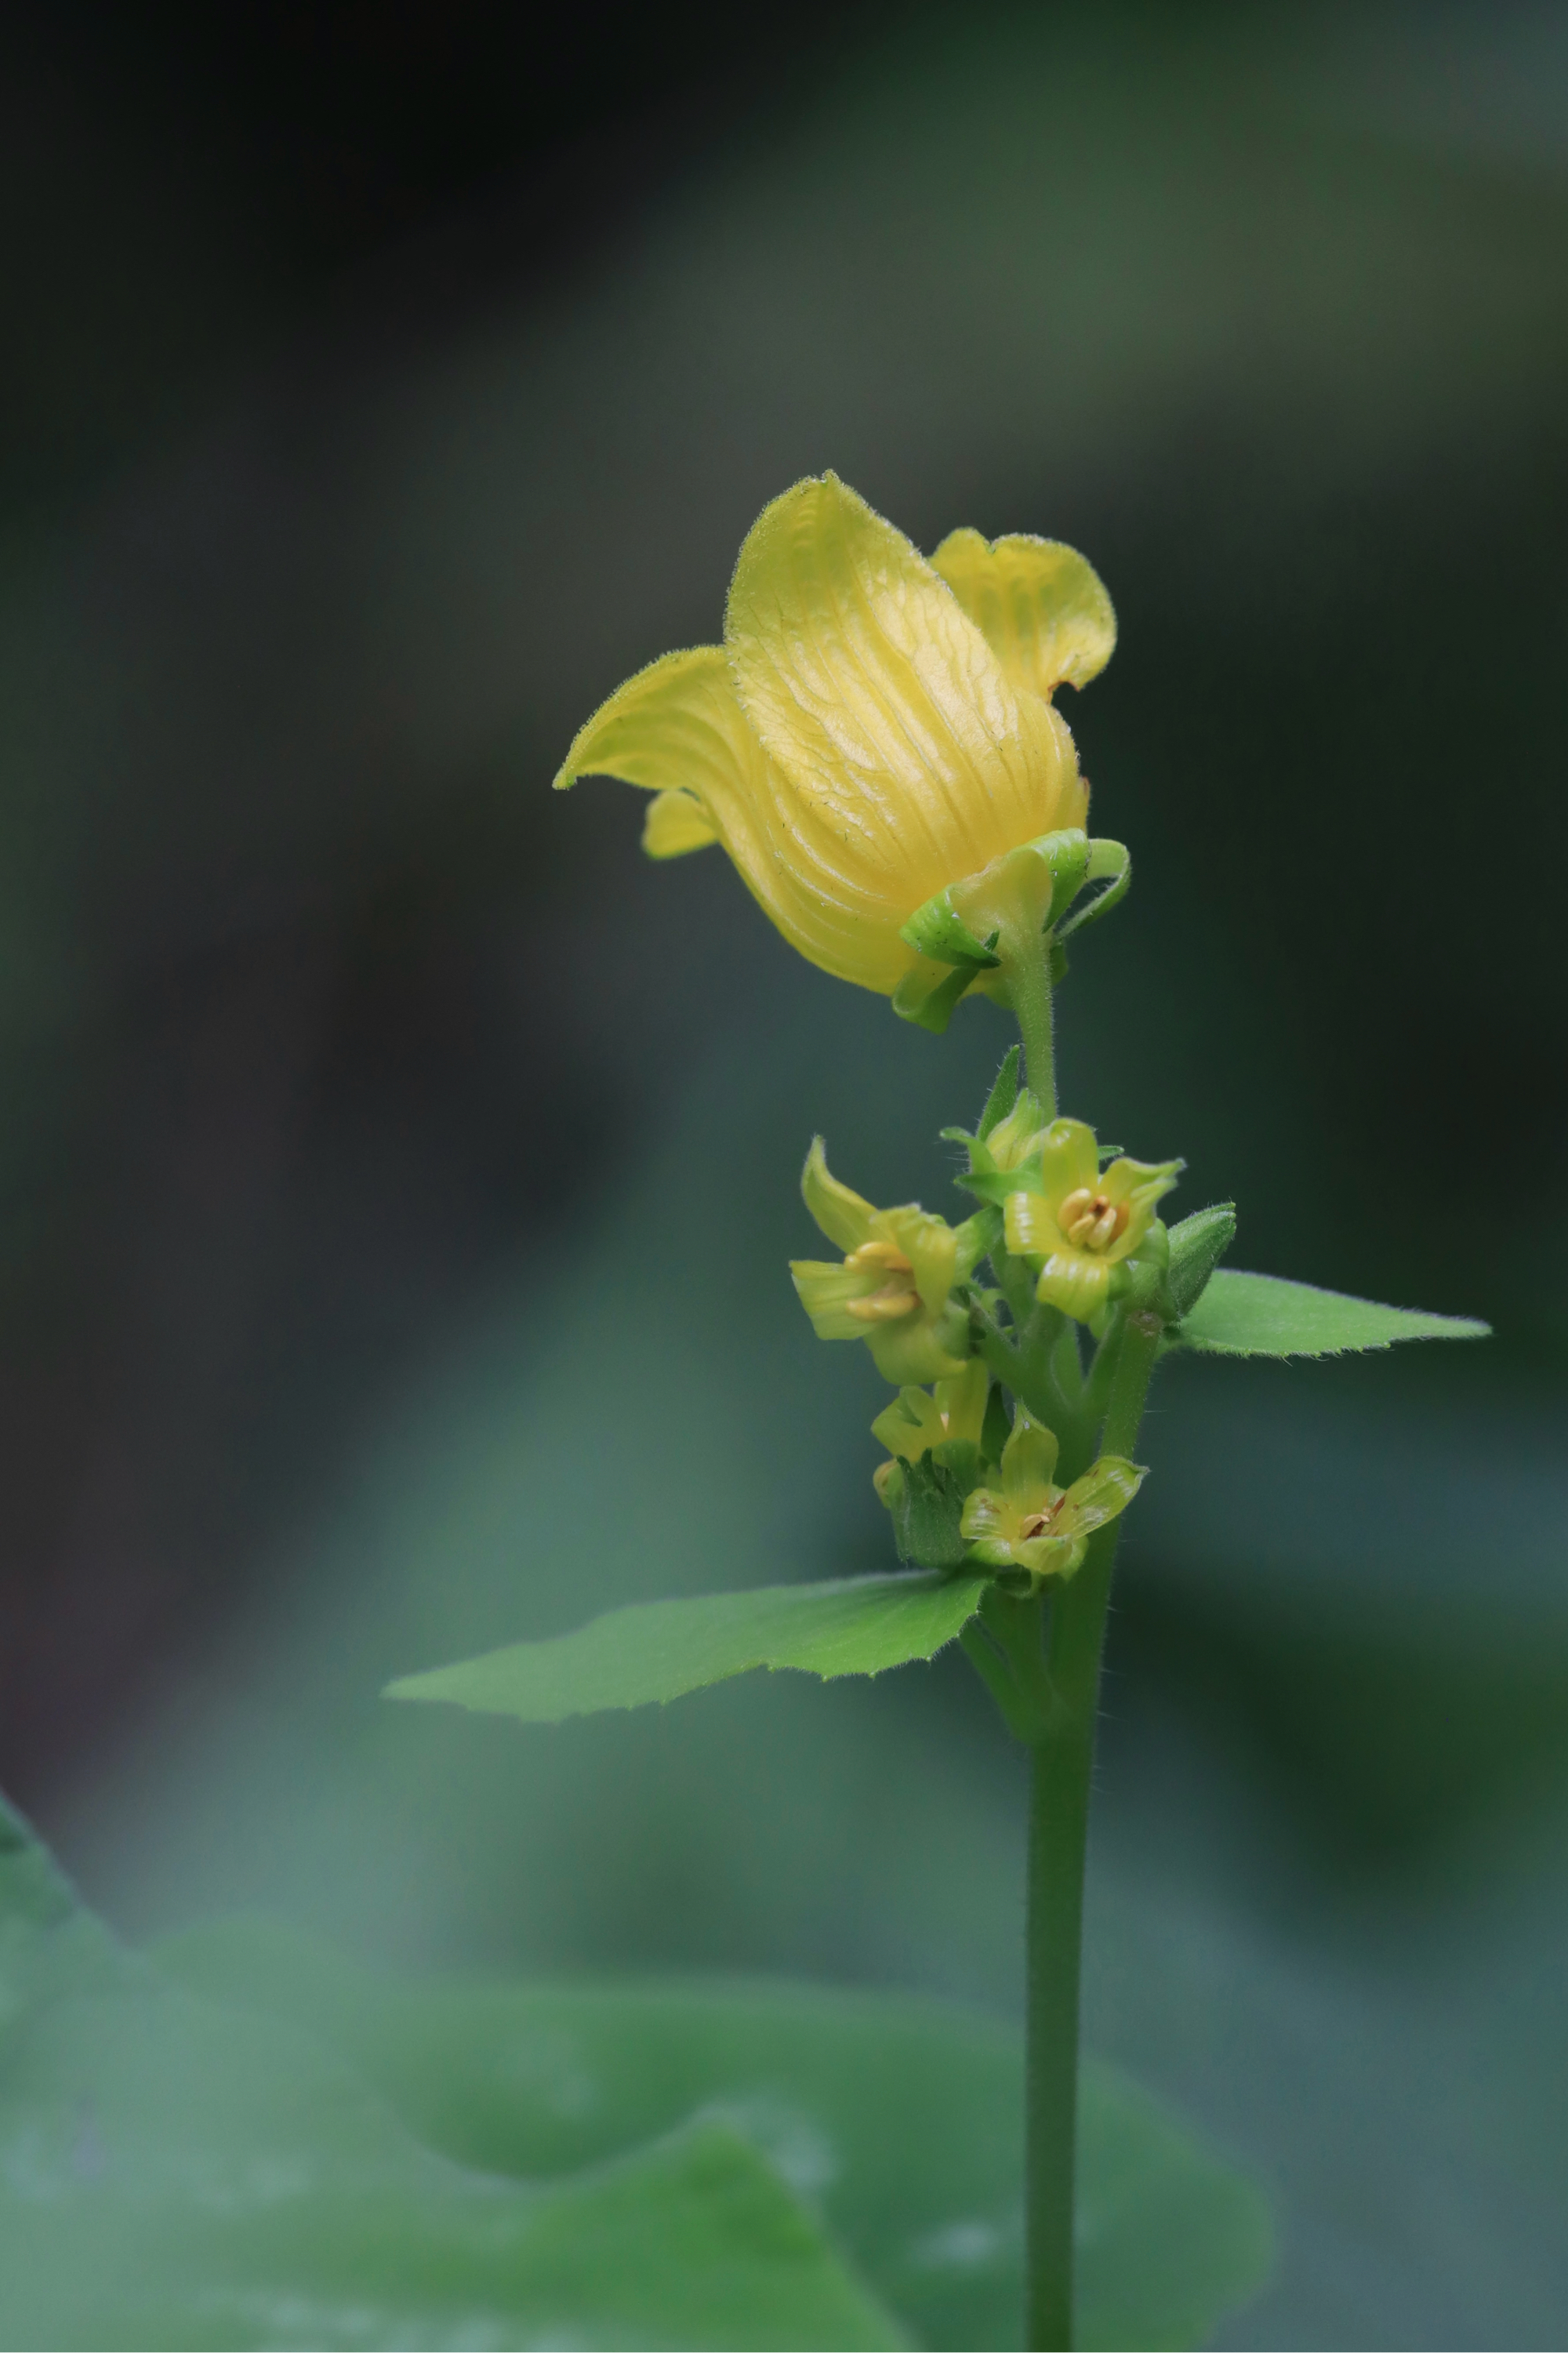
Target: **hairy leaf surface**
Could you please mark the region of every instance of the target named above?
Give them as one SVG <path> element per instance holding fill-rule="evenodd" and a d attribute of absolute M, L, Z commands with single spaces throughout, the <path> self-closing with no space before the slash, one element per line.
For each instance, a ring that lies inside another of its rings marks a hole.
<path fill-rule="evenodd" d="M 553 1723 L 575 1715 L 661 1703 L 752 1669 L 796 1669 L 826 1678 L 879 1672 L 931 1656 L 954 1639 L 977 1610 L 987 1586 L 984 1577 L 893 1574 L 638 1604 L 609 1613 L 563 1637 L 512 1645 L 468 1662 L 401 1678 L 387 1687 L 389 1698 L 448 1702 L 477 1711 L 510 1715 L 529 1722 Z"/>
<path fill-rule="evenodd" d="M 1176 1329 L 1179 1344 L 1204 1352 L 1239 1356 L 1313 1356 L 1384 1348 L 1398 1342 L 1426 1339 L 1461 1339 L 1486 1336 L 1489 1327 L 1478 1320 L 1394 1307 L 1285 1279 L 1221 1268 L 1211 1275 L 1199 1301 Z"/>

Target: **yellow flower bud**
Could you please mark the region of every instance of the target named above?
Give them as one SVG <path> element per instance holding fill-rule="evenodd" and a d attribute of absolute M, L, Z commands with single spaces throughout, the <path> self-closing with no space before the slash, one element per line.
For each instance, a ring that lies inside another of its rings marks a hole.
<path fill-rule="evenodd" d="M 889 995 L 927 965 L 899 932 L 926 902 L 1028 842 L 1084 825 L 1088 797 L 1070 733 L 1050 698 L 1058 683 L 1085 684 L 1109 660 L 1116 633 L 1110 602 L 1090 566 L 1069 548 L 1021 534 L 989 543 L 971 529 L 952 533 L 930 562 L 832 473 L 802 480 L 767 507 L 744 541 L 728 598 L 723 645 L 668 654 L 628 680 L 579 732 L 554 782 L 563 789 L 584 774 L 606 773 L 653 792 L 644 845 L 658 859 L 721 842 L 773 923 L 806 958 L 840 977 Z"/>

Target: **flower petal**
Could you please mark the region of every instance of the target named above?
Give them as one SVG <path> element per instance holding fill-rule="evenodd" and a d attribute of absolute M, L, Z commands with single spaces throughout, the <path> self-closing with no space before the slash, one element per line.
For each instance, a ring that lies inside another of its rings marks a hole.
<path fill-rule="evenodd" d="M 1081 1565 L 1087 1547 L 1083 1539 L 1070 1536 L 1045 1536 L 1027 1540 L 1012 1546 L 1014 1560 L 1037 1577 L 1050 1575 L 1070 1577 Z"/>
<path fill-rule="evenodd" d="M 701 804 L 688 791 L 679 789 L 659 792 L 649 804 L 644 824 L 642 845 L 645 853 L 656 860 L 681 856 L 720 841 L 719 830 Z"/>
<path fill-rule="evenodd" d="M 910 1462 L 947 1439 L 949 1433 L 937 1401 L 921 1388 L 903 1387 L 893 1402 L 882 1410 L 871 1424 L 871 1431 L 891 1454 Z"/>
<path fill-rule="evenodd" d="M 1064 1244 L 1051 1252 L 1041 1266 L 1037 1283 L 1037 1297 L 1044 1303 L 1056 1306 L 1077 1320 L 1087 1324 L 1109 1302 L 1111 1264 L 1105 1256 L 1089 1256 Z"/>
<path fill-rule="evenodd" d="M 1116 619 L 1109 595 L 1088 562 L 1069 546 L 1027 534 L 1008 534 L 990 543 L 975 530 L 965 528 L 952 533 L 931 556 L 932 568 L 946 581 L 962 607 L 980 628 L 1015 688 L 1047 698 L 1059 682 L 1083 687 L 1106 666 L 1116 643 Z"/>
<path fill-rule="evenodd" d="M 858 894 L 866 911 L 903 920 L 930 897 L 1021 843 L 1081 822 L 1087 804 L 1069 732 L 1047 704 L 1015 690 L 978 629 L 912 544 L 832 475 L 803 480 L 766 508 L 742 545 L 727 607 L 725 639 L 741 702 L 763 747 L 795 787 L 787 824 L 804 864 Z"/>
<path fill-rule="evenodd" d="M 1120 1156 L 1095 1181 L 1095 1188 L 1112 1203 L 1126 1201 L 1131 1206 L 1151 1207 L 1175 1185 L 1185 1164 L 1181 1159 L 1161 1165 L 1145 1164 Z"/>
<path fill-rule="evenodd" d="M 1009 1556 L 1003 1532 L 1008 1517 L 1003 1497 L 994 1490 L 982 1488 L 973 1491 L 964 1501 L 960 1522 L 960 1533 L 967 1539 L 977 1542 L 990 1540 L 1003 1546 L 1001 1561 L 994 1565 L 1005 1565 Z"/>
<path fill-rule="evenodd" d="M 950 1440 L 966 1440 L 980 1445 L 990 1389 L 990 1376 L 983 1360 L 976 1356 L 966 1364 L 963 1374 L 938 1384 L 934 1402 L 944 1420 L 943 1437 Z"/>
<path fill-rule="evenodd" d="M 945 1305 L 956 1274 L 958 1237 L 945 1220 L 911 1204 L 878 1213 L 874 1223 L 879 1235 L 892 1242 L 910 1261 L 916 1288 L 929 1314 L 937 1315 Z"/>
<path fill-rule="evenodd" d="M 826 1165 L 823 1137 L 814 1137 L 801 1179 L 802 1195 L 808 1211 L 826 1236 L 848 1255 L 872 1238 L 877 1213 L 869 1203 L 831 1175 Z"/>
<path fill-rule="evenodd" d="M 817 1337 L 824 1340 L 866 1340 L 872 1327 L 849 1312 L 850 1302 L 864 1298 L 872 1287 L 864 1272 L 837 1261 L 791 1261 L 789 1272 Z"/>
<path fill-rule="evenodd" d="M 1102 1456 L 1068 1488 L 1062 1515 L 1065 1527 L 1087 1534 L 1119 1515 L 1136 1495 L 1147 1471 L 1119 1456 Z"/>
<path fill-rule="evenodd" d="M 868 925 L 860 892 L 847 886 L 832 863 L 805 856 L 797 842 L 794 788 L 768 758 L 741 708 L 724 649 L 706 646 L 665 655 L 622 684 L 579 731 L 553 783 L 563 790 L 586 774 L 606 774 L 654 792 L 689 794 L 699 806 L 764 912 L 799 953 L 836 976 L 889 994 L 916 959 L 889 920 Z M 678 844 L 665 833 L 673 818 L 656 802 L 643 839 L 651 855 L 668 856 L 700 845 L 689 817 Z"/>
<path fill-rule="evenodd" d="M 579 730 L 554 780 L 554 789 L 567 789 L 584 775 L 605 774 L 658 793 L 683 788 L 709 807 L 732 794 L 737 779 L 763 758 L 735 697 L 722 648 L 702 647 L 665 654 L 624 682 Z"/>
<path fill-rule="evenodd" d="M 1055 1208 L 1073 1191 L 1085 1187 L 1095 1191 L 1099 1183 L 1099 1160 L 1095 1132 L 1084 1122 L 1069 1118 L 1058 1118 L 1046 1130 L 1042 1152 L 1042 1184 L 1047 1199 Z"/>
<path fill-rule="evenodd" d="M 1020 1404 L 1016 1409 L 1013 1430 L 1004 1448 L 1001 1461 L 1002 1487 L 1010 1503 L 1018 1508 L 1026 1501 L 1035 1501 L 1037 1507 L 1050 1499 L 1054 1492 L 1053 1478 L 1059 1449 L 1057 1434 L 1033 1419 Z"/>
<path fill-rule="evenodd" d="M 921 1312 L 892 1323 L 859 1326 L 880 1376 L 893 1385 L 921 1385 L 956 1377 L 963 1368 L 964 1358 L 944 1350 L 930 1318 Z"/>
<path fill-rule="evenodd" d="M 1006 1249 L 1015 1256 L 1039 1261 L 1067 1247 L 1048 1205 L 1037 1193 L 1020 1191 L 1006 1195 L 1004 1214 Z"/>

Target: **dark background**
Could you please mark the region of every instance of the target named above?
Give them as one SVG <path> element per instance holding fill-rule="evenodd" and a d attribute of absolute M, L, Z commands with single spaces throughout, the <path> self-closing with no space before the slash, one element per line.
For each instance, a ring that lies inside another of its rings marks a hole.
<path fill-rule="evenodd" d="M 536 1734 L 379 1706 L 385 1674 L 571 1622 L 614 1600 L 879 1562 L 868 1367 L 810 1342 L 782 1264 L 811 1242 L 794 1183 L 811 1131 L 870 1197 L 954 1203 L 936 1130 L 978 1106 L 1005 1034 L 984 1006 L 933 1042 L 792 958 L 718 857 L 644 866 L 638 796 L 603 783 L 552 801 L 547 781 L 580 719 L 630 669 L 715 634 L 733 551 L 769 495 L 830 464 L 928 548 L 955 523 L 1047 532 L 1085 548 L 1119 605 L 1117 659 L 1069 712 L 1105 829 L 1134 847 L 1133 896 L 1081 949 L 1061 1006 L 1066 1101 L 1134 1153 L 1188 1157 L 1182 1205 L 1239 1200 L 1237 1262 L 1494 1322 L 1493 1343 L 1306 1367 L 1176 1365 L 1163 1378 L 1114 1635 L 1089 1951 L 1091 2030 L 1270 2181 L 1283 2217 L 1281 2278 L 1235 2342 L 1407 2345 L 1562 2342 L 1568 1596 L 1564 1558 L 1563 747 L 1568 712 L 1568 13 L 1557 8 L 806 10 L 734 22 L 587 6 L 555 27 L 498 7 L 13 7 L 0 16 L 0 230 L 7 260 L 0 375 L 0 1777 L 128 1931 L 265 1904 L 390 1959 L 543 1968 L 737 1966 L 922 1985 L 1006 2007 L 1017 1983 L 1018 1767 L 956 1660 L 867 1689 L 740 1683 L 660 1715 Z"/>

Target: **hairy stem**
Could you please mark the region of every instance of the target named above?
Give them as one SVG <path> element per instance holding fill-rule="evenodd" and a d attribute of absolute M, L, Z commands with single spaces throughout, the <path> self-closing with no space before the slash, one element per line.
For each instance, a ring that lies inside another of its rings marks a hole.
<path fill-rule="evenodd" d="M 1095 1535 L 1081 1569 L 1053 1596 L 1047 1657 L 1050 1715 L 1032 1747 L 1026 1926 L 1026 2192 L 1027 2275 L 1026 2344 L 1038 2353 L 1073 2346 L 1074 2229 L 1083 1888 L 1101 1658 L 1120 1521 Z M 1159 1317 L 1136 1313 L 1120 1335 L 1101 1451 L 1131 1455 L 1161 1335 Z"/>
<path fill-rule="evenodd" d="M 1017 919 L 1003 923 L 995 946 L 1006 984 L 1009 1000 L 1021 1034 L 1027 1083 L 1038 1100 L 1048 1121 L 1058 1116 L 1054 1058 L 1054 1015 L 1050 965 L 1050 944 L 1040 930 L 1037 916 L 1031 923 Z"/>

